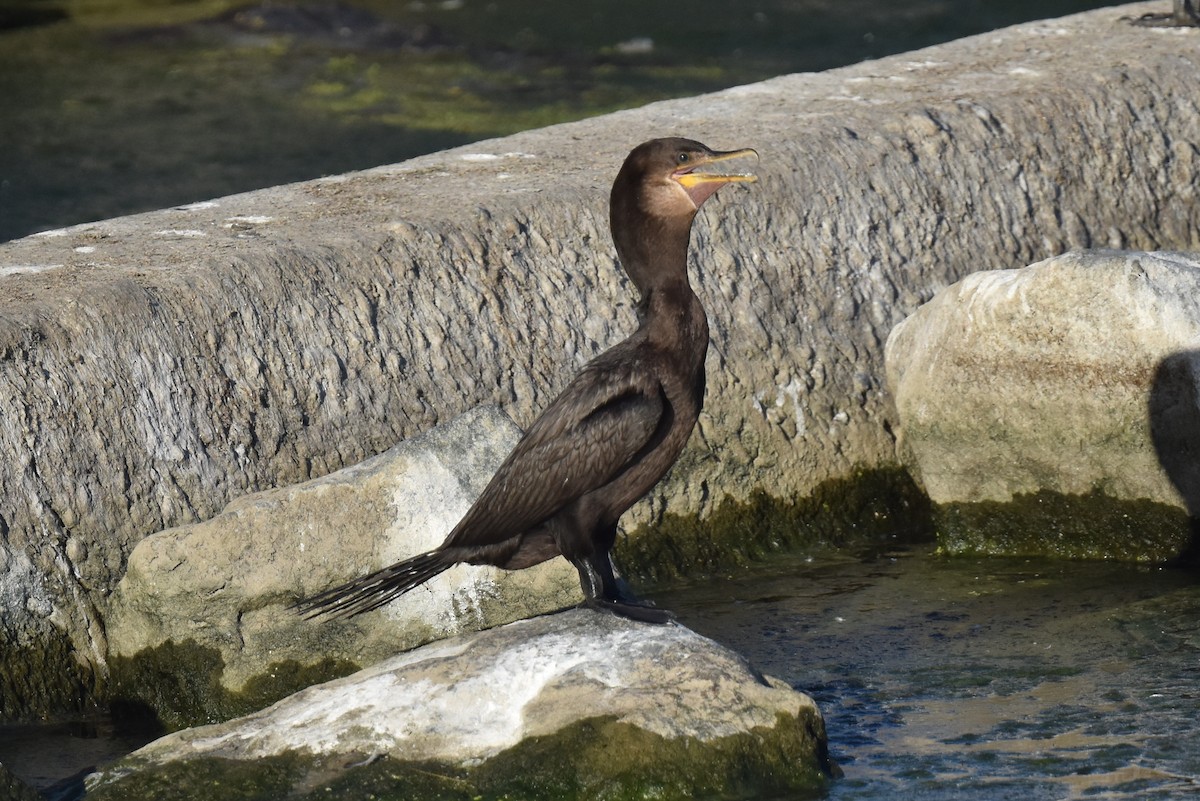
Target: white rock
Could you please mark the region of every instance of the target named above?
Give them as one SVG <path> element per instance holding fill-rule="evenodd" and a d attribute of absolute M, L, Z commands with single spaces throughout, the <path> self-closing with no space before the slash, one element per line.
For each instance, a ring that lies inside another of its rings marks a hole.
<path fill-rule="evenodd" d="M 432 644 L 389 659 L 353 675 L 304 690 L 260 712 L 239 719 L 174 733 L 150 744 L 88 782 L 92 789 L 120 781 L 125 776 L 169 763 L 215 757 L 224 760 L 257 761 L 288 754 L 309 754 L 320 765 L 346 765 L 348 760 L 322 757 L 387 757 L 398 761 L 438 763 L 461 767 L 477 765 L 530 738 L 545 737 L 581 721 L 601 719 L 630 725 L 671 741 L 688 737 L 694 748 L 751 732 L 767 740 L 782 727 L 799 726 L 803 752 L 792 754 L 798 770 L 818 777 L 825 769 L 823 722 L 811 698 L 755 672 L 739 655 L 679 625 L 653 626 L 587 610 L 574 610 Z"/>
<path fill-rule="evenodd" d="M 936 504 L 975 504 L 1049 492 L 1107 500 L 1152 502 L 1163 528 L 1172 508 L 1195 515 L 1200 511 L 1200 469 L 1194 455 L 1200 451 L 1200 259 L 1194 254 L 1104 252 L 1072 252 L 1022 269 L 975 273 L 944 290 L 893 330 L 886 345 L 887 373 L 901 422 L 901 449 Z M 1181 531 L 1138 531 L 1137 522 L 1125 523 L 1111 505 L 1095 508 L 1123 555 L 1089 544 L 1081 550 L 1069 540 L 1082 537 L 1097 521 L 1057 519 L 1080 516 L 1080 509 L 1038 508 L 1032 512 L 1045 537 L 1065 540 L 1045 550 L 1078 555 L 1146 559 L 1167 558 L 1173 543 L 1150 543 L 1159 532 L 1168 539 L 1182 537 L 1183 517 L 1166 527 Z M 1144 545 L 1119 545 L 1127 525 L 1136 537 L 1148 537 Z"/>
<path fill-rule="evenodd" d="M 368 460 L 316 480 L 239 499 L 211 520 L 154 534 L 137 545 L 111 602 L 108 626 L 111 655 L 129 658 L 170 641 L 218 649 L 226 667 L 220 682 L 233 691 L 283 659 L 310 665 L 332 657 L 365 665 L 436 638 L 492 626 L 571 605 L 582 599 L 575 569 L 561 559 L 525 571 L 509 572 L 489 567 L 458 566 L 383 608 L 351 620 L 305 620 L 287 606 L 327 587 L 437 546 L 467 509 L 520 436 L 519 429 L 495 407 L 483 407 Z"/>

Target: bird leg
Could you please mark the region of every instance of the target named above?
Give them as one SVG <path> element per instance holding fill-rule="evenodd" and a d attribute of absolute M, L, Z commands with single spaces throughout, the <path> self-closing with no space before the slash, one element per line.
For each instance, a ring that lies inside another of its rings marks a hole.
<path fill-rule="evenodd" d="M 571 560 L 579 572 L 581 585 L 585 598 L 583 606 L 612 613 L 630 619 L 649 623 L 662 624 L 674 621 L 674 615 L 668 611 L 654 608 L 652 603 L 638 598 L 632 593 L 625 582 L 616 576 L 608 552 L 599 552 L 586 557 Z"/>

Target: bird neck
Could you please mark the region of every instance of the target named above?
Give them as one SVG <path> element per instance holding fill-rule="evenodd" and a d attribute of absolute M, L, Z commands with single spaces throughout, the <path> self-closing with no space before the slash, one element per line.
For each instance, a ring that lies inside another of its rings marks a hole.
<path fill-rule="evenodd" d="M 656 294 L 671 296 L 677 295 L 681 287 L 690 292 L 687 275 L 687 261 L 691 223 L 689 219 L 685 222 L 677 220 L 660 221 L 648 220 L 635 227 L 614 227 L 613 235 L 621 265 L 638 290 L 645 308 Z"/>
<path fill-rule="evenodd" d="M 684 275 L 680 281 L 668 283 L 662 282 L 643 292 L 638 306 L 639 334 L 654 349 L 675 354 L 681 361 L 674 367 L 690 372 L 702 369 L 703 354 L 707 351 L 709 333 L 706 312 Z"/>
<path fill-rule="evenodd" d="M 698 342 L 707 346 L 708 329 L 705 312 L 688 281 L 687 264 L 691 220 L 661 220 L 650 218 L 635 226 L 614 226 L 613 234 L 622 267 L 636 287 L 640 296 L 638 307 L 639 326 L 646 340 L 667 351 L 693 350 Z"/>

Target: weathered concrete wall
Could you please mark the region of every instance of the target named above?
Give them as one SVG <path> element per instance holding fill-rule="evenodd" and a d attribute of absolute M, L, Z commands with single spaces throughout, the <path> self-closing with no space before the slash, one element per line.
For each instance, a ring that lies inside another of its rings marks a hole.
<path fill-rule="evenodd" d="M 482 402 L 498 402 L 522 425 L 559 389 L 576 366 L 632 329 L 634 301 L 614 262 L 606 222 L 608 186 L 628 148 L 652 136 L 682 133 L 718 147 L 754 146 L 762 155 L 757 186 L 727 189 L 697 220 L 693 276 L 714 328 L 706 412 L 679 469 L 632 520 L 650 522 L 664 510 L 705 512 L 726 496 L 741 497 L 757 487 L 788 497 L 856 467 L 894 462 L 893 411 L 884 388 L 882 346 L 891 327 L 940 288 L 975 270 L 1021 266 L 1074 247 L 1200 249 L 1196 189 L 1200 174 L 1200 32 L 1133 28 L 1118 20 L 1158 6 L 1144 3 L 1001 31 L 828 73 L 792 75 L 737 89 L 526 133 L 373 170 L 53 232 L 0 246 L 0 594 L 6 608 L 0 661 L 24 660 L 22 647 L 61 631 L 85 661 L 103 663 L 103 602 L 133 544 L 148 533 L 212 515 L 238 494 L 307 479 L 361 459 Z"/>

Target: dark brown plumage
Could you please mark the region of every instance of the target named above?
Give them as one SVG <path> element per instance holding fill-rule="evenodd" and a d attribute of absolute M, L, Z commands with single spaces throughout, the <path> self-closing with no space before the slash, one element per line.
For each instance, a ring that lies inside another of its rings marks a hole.
<path fill-rule="evenodd" d="M 701 204 L 726 182 L 754 180 L 753 176 L 704 173 L 696 168 L 754 152 L 747 150 L 718 153 L 692 140 L 673 138 L 645 142 L 630 153 L 615 180 L 610 198 L 610 225 L 621 264 L 640 293 L 639 327 L 631 336 L 590 362 L 537 418 L 463 518 L 438 548 L 302 601 L 297 607 L 305 614 L 359 614 L 381 606 L 459 562 L 522 569 L 562 554 L 577 567 L 588 604 L 646 621 L 665 622 L 671 615 L 638 602 L 615 576 L 610 557 L 620 516 L 662 478 L 681 452 L 699 416 L 705 387 L 704 361 L 709 339 L 706 314 L 688 281 L 686 267 L 691 224 Z"/>

